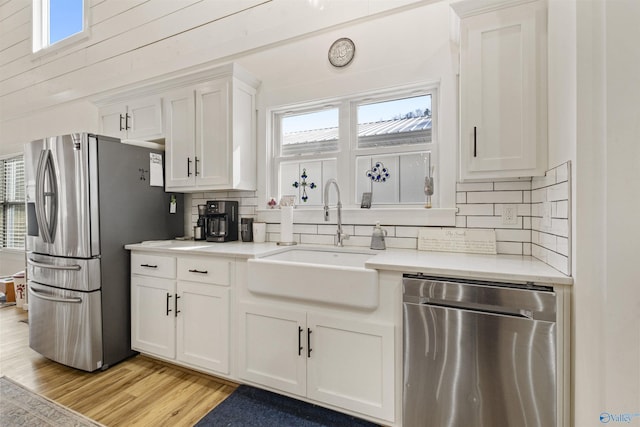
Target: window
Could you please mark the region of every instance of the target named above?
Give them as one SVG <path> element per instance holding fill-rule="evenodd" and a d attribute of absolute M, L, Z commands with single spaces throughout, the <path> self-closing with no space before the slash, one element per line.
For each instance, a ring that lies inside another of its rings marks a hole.
<path fill-rule="evenodd" d="M 26 229 L 25 202 L 24 167 L 24 161 L 22 155 L 8 159 L 0 160 L 0 248 L 24 249 Z"/>
<path fill-rule="evenodd" d="M 323 202 L 323 185 L 330 178 L 336 178 L 340 184 L 342 204 L 359 207 L 363 192 L 372 192 L 372 206 L 394 206 L 425 205 L 425 179 L 433 169 L 437 146 L 433 138 L 434 111 L 436 88 L 413 87 L 393 92 L 368 94 L 362 96 L 298 107 L 293 106 L 273 113 L 274 147 L 272 161 L 274 174 L 271 178 L 272 192 L 279 197 L 292 194 L 297 196 L 296 205 L 301 206 L 320 206 Z"/>
<path fill-rule="evenodd" d="M 68 40 L 73 40 L 72 36 L 84 34 L 87 30 L 85 15 L 86 13 L 86 0 L 33 0 L 33 51 L 35 52 L 55 44 Z"/>

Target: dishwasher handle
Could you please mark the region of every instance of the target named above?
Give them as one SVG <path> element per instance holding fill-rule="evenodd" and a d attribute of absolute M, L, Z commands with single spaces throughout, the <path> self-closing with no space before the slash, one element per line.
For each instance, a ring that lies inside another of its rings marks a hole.
<path fill-rule="evenodd" d="M 482 304 L 475 304 L 467 302 L 463 303 L 458 303 L 450 301 L 438 301 L 424 297 L 405 297 L 404 299 L 405 303 L 411 303 L 419 305 L 424 305 L 440 307 L 444 308 L 461 309 L 478 312 L 524 318 L 531 320 L 535 320 L 533 311 L 521 308 L 497 306 Z"/>
<path fill-rule="evenodd" d="M 546 289 L 532 288 L 510 284 L 499 284 L 490 282 L 472 281 L 474 282 L 451 279 L 427 278 L 417 278 L 404 276 L 403 281 L 403 301 L 407 303 L 424 304 L 498 314 L 514 316 L 535 320 L 539 320 L 555 322 L 557 309 L 555 292 Z"/>

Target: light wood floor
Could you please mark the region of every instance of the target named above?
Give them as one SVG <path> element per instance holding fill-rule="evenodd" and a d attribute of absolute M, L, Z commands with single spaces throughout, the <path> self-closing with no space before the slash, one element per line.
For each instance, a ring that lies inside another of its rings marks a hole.
<path fill-rule="evenodd" d="M 28 313 L 14 306 L 0 309 L 0 374 L 10 378 L 30 389 L 109 427 L 122 426 L 192 426 L 233 391 L 237 386 L 230 382 L 163 363 L 140 355 L 115 365 L 103 372 L 88 373 L 70 368 L 48 360 L 29 348 L 28 341 L 28 325 L 22 321 L 27 321 Z"/>

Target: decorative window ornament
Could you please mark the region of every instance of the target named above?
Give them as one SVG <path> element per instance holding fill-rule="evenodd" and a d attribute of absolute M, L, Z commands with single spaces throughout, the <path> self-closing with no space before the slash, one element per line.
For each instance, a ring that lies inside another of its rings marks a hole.
<path fill-rule="evenodd" d="M 306 192 L 306 189 L 307 185 L 310 189 L 314 189 L 318 186 L 313 182 L 309 183 L 306 181 L 308 177 L 306 172 L 306 168 L 303 168 L 303 172 L 301 176 L 301 182 L 296 181 L 291 185 L 296 188 L 302 187 L 302 193 L 301 200 L 306 203 L 308 200 L 308 196 Z"/>
<path fill-rule="evenodd" d="M 373 168 L 366 172 L 366 176 L 371 179 L 372 182 L 386 182 L 390 175 L 388 170 L 382 162 L 376 162 Z"/>

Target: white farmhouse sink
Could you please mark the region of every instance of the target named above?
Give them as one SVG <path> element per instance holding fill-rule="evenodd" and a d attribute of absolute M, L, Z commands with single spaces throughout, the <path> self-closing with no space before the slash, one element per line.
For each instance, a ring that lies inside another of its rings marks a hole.
<path fill-rule="evenodd" d="M 364 267 L 365 262 L 376 254 L 352 252 L 343 250 L 294 248 L 283 252 L 261 258 L 248 260 L 248 288 L 253 293 L 346 306 L 371 309 L 377 307 L 379 302 L 378 281 L 378 272 Z"/>

